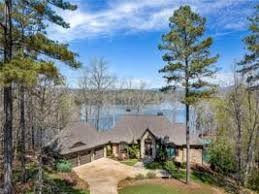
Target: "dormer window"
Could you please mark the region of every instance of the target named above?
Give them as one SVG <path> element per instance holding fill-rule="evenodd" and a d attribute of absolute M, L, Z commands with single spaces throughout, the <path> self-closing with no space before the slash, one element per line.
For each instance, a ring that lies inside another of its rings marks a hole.
<path fill-rule="evenodd" d="M 78 147 L 86 145 L 86 144 L 80 141 L 81 142 L 77 142 L 75 143 L 70 147 L 73 148 Z"/>

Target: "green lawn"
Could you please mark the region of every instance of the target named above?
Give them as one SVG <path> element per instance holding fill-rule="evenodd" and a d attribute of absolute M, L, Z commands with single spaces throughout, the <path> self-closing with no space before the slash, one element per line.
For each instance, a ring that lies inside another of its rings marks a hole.
<path fill-rule="evenodd" d="M 148 184 L 136 185 L 126 187 L 119 191 L 119 194 L 211 194 L 214 192 L 210 188 L 204 187 L 199 188 L 201 189 L 188 189 L 179 187 L 175 187 L 168 185 L 159 184 L 155 184 L 147 183 Z"/>
<path fill-rule="evenodd" d="M 130 159 L 126 160 L 120 161 L 122 164 L 125 164 L 130 166 L 134 166 L 139 160 L 137 159 Z"/>
<path fill-rule="evenodd" d="M 169 161 L 168 165 L 166 165 L 155 161 L 145 165 L 145 168 L 150 169 L 164 169 L 168 171 L 174 179 L 186 181 L 185 180 L 186 175 L 185 168 L 181 167 L 176 167 L 174 163 L 170 161 Z M 221 186 L 222 185 L 218 183 L 221 182 L 222 182 L 222 177 L 215 177 L 215 174 L 213 174 L 209 171 L 204 170 L 192 169 L 191 173 L 191 177 L 192 181 L 196 181 L 195 182 L 208 184 Z"/>

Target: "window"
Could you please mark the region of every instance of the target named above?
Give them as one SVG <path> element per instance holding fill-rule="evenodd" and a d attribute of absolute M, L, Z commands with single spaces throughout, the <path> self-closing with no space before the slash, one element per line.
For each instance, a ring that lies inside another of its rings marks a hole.
<path fill-rule="evenodd" d="M 123 143 L 119 145 L 120 154 L 121 153 L 127 153 L 128 149 L 128 145 Z"/>
<path fill-rule="evenodd" d="M 173 147 L 167 147 L 167 153 L 169 158 L 172 158 L 176 156 L 176 149 Z"/>

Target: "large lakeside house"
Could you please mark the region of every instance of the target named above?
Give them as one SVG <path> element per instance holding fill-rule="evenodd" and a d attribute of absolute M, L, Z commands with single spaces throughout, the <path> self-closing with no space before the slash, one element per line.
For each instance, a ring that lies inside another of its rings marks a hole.
<path fill-rule="evenodd" d="M 143 159 L 146 158 L 156 158 L 158 146 L 162 139 L 166 139 L 166 142 L 169 158 L 179 162 L 186 162 L 186 129 L 184 124 L 173 124 L 165 117 L 161 115 L 156 116 L 144 115 L 126 115 L 116 123 L 116 124 L 110 131 L 97 131 L 91 124 L 84 122 L 77 122 L 71 123 L 59 134 L 56 145 L 56 148 L 61 156 L 71 162 L 73 166 L 77 166 L 85 164 L 103 157 L 107 157 L 107 151 L 111 155 L 120 159 L 124 159 L 128 157 L 127 147 L 133 144 L 138 145 L 140 149 L 139 158 Z M 201 140 L 198 136 L 191 136 L 190 141 L 190 157 L 192 163 L 202 163 L 203 148 Z"/>

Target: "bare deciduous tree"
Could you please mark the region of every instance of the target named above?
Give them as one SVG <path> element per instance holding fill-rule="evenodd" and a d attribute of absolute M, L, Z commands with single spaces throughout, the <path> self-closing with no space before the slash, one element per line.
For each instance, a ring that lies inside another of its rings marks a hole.
<path fill-rule="evenodd" d="M 143 109 L 144 105 L 146 105 L 148 102 L 147 93 L 146 91 L 147 87 L 147 83 L 143 81 L 141 81 L 138 87 L 135 91 L 134 97 L 135 95 L 135 100 L 134 105 L 138 113 Z"/>
<path fill-rule="evenodd" d="M 82 93 L 82 100 L 86 107 L 85 116 L 86 120 L 88 120 L 89 114 L 92 111 L 91 108 L 93 105 L 95 109 L 95 125 L 97 130 L 99 130 L 100 126 L 100 122 L 101 110 L 105 102 L 105 96 L 108 90 L 114 89 L 113 88 L 115 81 L 115 76 L 110 73 L 109 70 L 107 61 L 103 58 L 92 58 L 88 66 L 85 67 L 84 72 L 84 73 L 80 82 L 80 86 Z"/>

